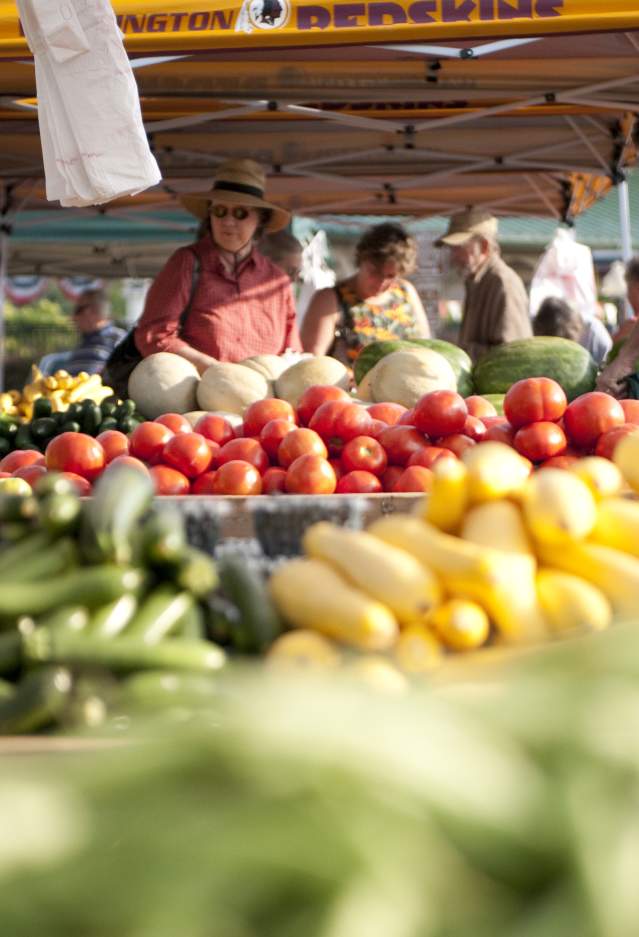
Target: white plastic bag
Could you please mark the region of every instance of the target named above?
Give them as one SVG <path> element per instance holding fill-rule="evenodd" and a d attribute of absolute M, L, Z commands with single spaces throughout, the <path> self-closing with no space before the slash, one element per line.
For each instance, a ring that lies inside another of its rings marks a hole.
<path fill-rule="evenodd" d="M 149 147 L 142 121 L 137 87 L 111 4 L 108 0 L 17 0 L 22 25 L 35 60 L 40 130 L 48 200 L 60 200 L 63 206 L 83 206 L 104 203 L 124 195 L 134 194 L 160 182 L 161 174 Z"/>
<path fill-rule="evenodd" d="M 539 262 L 532 279 L 530 290 L 530 313 L 534 317 L 543 299 L 550 297 L 557 297 L 565 300 L 580 312 L 585 322 L 590 322 L 597 314 L 597 295 L 592 254 L 588 246 L 576 242 L 573 231 L 559 228 L 556 232 L 554 238 Z"/>
<path fill-rule="evenodd" d="M 312 297 L 317 290 L 335 285 L 335 272 L 327 265 L 328 247 L 326 233 L 320 229 L 303 249 L 302 260 L 302 266 L 300 275 L 301 283 L 296 299 L 297 319 L 299 325 L 303 319 Z"/>

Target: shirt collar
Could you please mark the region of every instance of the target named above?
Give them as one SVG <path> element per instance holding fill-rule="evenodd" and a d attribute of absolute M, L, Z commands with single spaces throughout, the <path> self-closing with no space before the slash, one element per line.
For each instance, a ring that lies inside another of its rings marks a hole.
<path fill-rule="evenodd" d="M 209 234 L 207 234 L 198 241 L 196 247 L 201 258 L 205 257 L 209 259 L 211 265 L 216 272 L 227 277 L 230 276 L 227 269 L 223 263 L 219 249 L 213 242 Z M 243 272 L 250 267 L 259 267 L 260 261 L 264 260 L 254 246 L 248 256 L 240 263 L 235 272 L 237 275 Z"/>

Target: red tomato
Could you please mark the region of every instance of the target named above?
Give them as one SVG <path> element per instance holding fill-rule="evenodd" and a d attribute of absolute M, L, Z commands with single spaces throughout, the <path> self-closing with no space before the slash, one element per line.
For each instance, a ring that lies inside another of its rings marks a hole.
<path fill-rule="evenodd" d="M 150 470 L 150 474 L 155 486 L 156 495 L 160 496 L 177 495 L 185 495 L 189 493 L 190 487 L 189 479 L 183 474 L 172 467 L 161 464 L 156 464 Z"/>
<path fill-rule="evenodd" d="M 283 419 L 274 419 L 265 424 L 259 435 L 259 439 L 260 443 L 270 458 L 273 463 L 277 461 L 279 445 L 285 436 L 294 429 L 290 421 Z"/>
<path fill-rule="evenodd" d="M 403 473 L 404 469 L 402 466 L 391 465 L 386 470 L 381 479 L 384 492 L 392 492 L 395 484 Z"/>
<path fill-rule="evenodd" d="M 337 482 L 336 490 L 336 494 L 366 493 L 378 493 L 382 492 L 382 485 L 380 479 L 375 475 L 368 471 L 362 471 L 356 470 L 343 475 Z"/>
<path fill-rule="evenodd" d="M 633 423 L 626 423 L 607 431 L 600 436 L 597 442 L 595 450 L 595 455 L 612 460 L 615 448 L 619 441 L 627 435 L 634 433 L 639 432 L 639 426 Z"/>
<path fill-rule="evenodd" d="M 272 420 L 280 419 L 285 420 L 292 424 L 296 424 L 297 418 L 293 407 L 285 400 L 273 398 L 268 398 L 254 402 L 249 406 L 244 414 L 244 435 L 254 437 L 259 436 L 263 427 Z"/>
<path fill-rule="evenodd" d="M 7 478 L 11 477 L 11 473 L 2 471 L 1 473 L 0 471 L 0 478 Z"/>
<path fill-rule="evenodd" d="M 45 463 L 45 459 L 41 452 L 34 450 L 16 450 L 3 457 L 0 461 L 0 470 L 9 474 L 13 473 L 16 469 L 30 465 Z"/>
<path fill-rule="evenodd" d="M 533 377 L 518 381 L 509 388 L 504 400 L 504 415 L 515 429 L 536 422 L 553 422 L 561 418 L 566 410 L 567 404 L 567 399 L 562 387 L 555 380 L 545 377 Z"/>
<path fill-rule="evenodd" d="M 273 494 L 284 493 L 286 490 L 285 484 L 286 480 L 286 470 L 279 467 L 270 467 L 264 474 L 262 478 L 262 494 Z"/>
<path fill-rule="evenodd" d="M 85 478 L 73 472 L 60 472 L 61 477 L 65 477 L 75 485 L 80 496 L 90 496 L 92 489 L 92 487 L 89 481 Z"/>
<path fill-rule="evenodd" d="M 51 440 L 47 446 L 45 454 L 46 465 L 49 470 L 75 473 L 91 482 L 101 473 L 105 465 L 105 454 L 103 448 L 97 440 L 83 433 L 65 432 Z M 141 424 L 139 428 L 148 424 Z"/>
<path fill-rule="evenodd" d="M 464 399 L 466 404 L 469 415 L 479 418 L 497 416 L 497 411 L 493 404 L 482 396 L 476 395 L 472 395 Z"/>
<path fill-rule="evenodd" d="M 200 417 L 193 429 L 196 432 L 217 443 L 222 446 L 231 440 L 236 438 L 234 429 L 230 422 L 217 414 L 207 413 Z"/>
<path fill-rule="evenodd" d="M 215 494 L 214 481 L 217 471 L 209 471 L 202 474 L 191 483 L 190 493 L 194 495 L 206 495 Z"/>
<path fill-rule="evenodd" d="M 389 402 L 387 403 L 377 403 L 368 408 L 368 414 L 374 420 L 379 420 L 389 425 L 394 425 L 398 422 L 400 418 L 408 412 L 407 408 L 399 404 Z"/>
<path fill-rule="evenodd" d="M 431 470 L 422 466 L 413 465 L 404 470 L 392 489 L 393 492 L 428 492 L 432 489 L 433 475 Z"/>
<path fill-rule="evenodd" d="M 328 460 L 317 455 L 307 454 L 299 457 L 288 467 L 286 477 L 286 491 L 290 494 L 331 494 L 335 492 L 337 482 L 334 471 Z"/>
<path fill-rule="evenodd" d="M 624 412 L 626 424 L 631 423 L 639 425 L 639 400 L 635 399 L 627 399 L 625 400 L 620 400 L 619 402 Z"/>
<path fill-rule="evenodd" d="M 567 443 L 564 432 L 556 423 L 548 421 L 538 421 L 518 428 L 513 440 L 513 446 L 519 453 L 533 462 L 545 461 L 556 456 L 562 455 L 565 451 Z"/>
<path fill-rule="evenodd" d="M 456 456 L 461 457 L 464 451 L 469 448 L 476 445 L 475 440 L 461 433 L 456 433 L 443 437 L 438 440 L 438 445 L 453 452 Z"/>
<path fill-rule="evenodd" d="M 105 460 L 107 464 L 119 456 L 125 456 L 129 454 L 129 444 L 128 437 L 123 433 L 117 430 L 108 430 L 99 434 L 96 438 L 103 448 L 105 455 Z"/>
<path fill-rule="evenodd" d="M 116 457 L 110 462 L 105 470 L 108 470 L 112 466 L 125 465 L 138 470 L 149 476 L 149 470 L 145 464 L 140 460 L 134 457 L 126 455 Z"/>
<path fill-rule="evenodd" d="M 331 385 L 314 385 L 304 391 L 298 403 L 297 412 L 300 424 L 308 426 L 311 419 L 316 411 L 322 404 L 333 401 L 340 401 L 348 403 L 352 400 L 350 396 L 344 389 Z"/>
<path fill-rule="evenodd" d="M 216 464 L 218 468 L 224 464 L 231 461 L 239 461 L 246 462 L 254 466 L 259 471 L 260 475 L 264 473 L 269 466 L 269 459 L 267 454 L 258 441 L 254 439 L 244 438 L 239 438 L 226 443 L 220 450 L 216 459 Z"/>
<path fill-rule="evenodd" d="M 564 417 L 564 424 L 567 435 L 574 444 L 581 448 L 588 449 L 594 446 L 601 435 L 614 427 L 623 425 L 625 421 L 624 411 L 619 402 L 611 395 L 601 392 L 594 391 L 582 395 L 571 402 L 567 408 Z"/>
<path fill-rule="evenodd" d="M 342 464 L 347 473 L 361 470 L 369 472 L 377 476 L 382 475 L 387 468 L 388 460 L 385 452 L 381 444 L 370 436 L 358 436 L 346 443 L 342 451 L 341 458 Z"/>
<path fill-rule="evenodd" d="M 195 478 L 207 471 L 212 462 L 213 455 L 205 437 L 198 433 L 190 432 L 188 433 L 178 433 L 167 442 L 162 453 L 162 463 L 176 469 L 189 478 Z M 216 458 L 220 458 L 221 449 Z"/>
<path fill-rule="evenodd" d="M 38 464 L 30 464 L 32 465 L 23 466 L 15 470 L 12 474 L 13 477 L 21 478 L 28 482 L 33 487 L 39 478 L 47 474 L 47 470 L 45 466 Z"/>
<path fill-rule="evenodd" d="M 129 438 L 129 448 L 130 454 L 148 464 L 152 465 L 160 460 L 164 446 L 174 435 L 172 430 L 160 423 L 149 421 L 139 425 L 134 429 Z"/>
<path fill-rule="evenodd" d="M 406 466 L 411 456 L 428 445 L 428 440 L 416 428 L 399 424 L 390 427 L 381 434 L 378 440 L 385 450 L 389 464 Z"/>
<path fill-rule="evenodd" d="M 482 441 L 486 434 L 487 428 L 480 418 L 470 415 L 469 415 L 464 423 L 463 434 L 478 442 Z"/>
<path fill-rule="evenodd" d="M 337 481 L 346 473 L 339 458 L 334 458 L 329 460 L 329 462 L 333 468 L 336 476 Z"/>
<path fill-rule="evenodd" d="M 262 481 L 260 473 L 255 466 L 243 460 L 236 459 L 225 463 L 217 470 L 213 484 L 213 490 L 215 494 L 224 495 L 240 495 L 245 496 L 262 494 Z"/>
<path fill-rule="evenodd" d="M 277 458 L 280 466 L 286 469 L 296 460 L 303 455 L 313 454 L 323 458 L 327 457 L 327 449 L 321 437 L 314 431 L 308 428 L 299 428 L 291 431 L 283 439 L 278 449 Z"/>
<path fill-rule="evenodd" d="M 317 409 L 309 424 L 309 428 L 317 432 L 326 444 L 330 453 L 334 455 L 339 455 L 345 443 L 359 435 L 366 435 L 372 421 L 364 407 L 339 401 L 335 401 L 323 404 Z"/>
<path fill-rule="evenodd" d="M 462 432 L 468 413 L 465 399 L 455 392 L 444 390 L 439 390 L 423 395 L 414 407 L 415 426 L 422 432 L 432 437 L 446 436 Z"/>
<path fill-rule="evenodd" d="M 499 418 L 498 422 L 491 423 L 488 427 L 485 435 L 482 441 L 497 441 L 505 443 L 507 445 L 512 446 L 515 432 L 514 428 L 503 418 Z"/>
<path fill-rule="evenodd" d="M 457 459 L 457 455 L 452 450 L 438 446 L 426 446 L 413 454 L 408 461 L 408 466 L 417 465 L 431 469 L 435 462 L 448 459 Z"/>
<path fill-rule="evenodd" d="M 539 464 L 538 468 L 552 467 L 569 470 L 579 459 L 579 456 L 561 454 L 563 455 L 553 457 Z"/>
<path fill-rule="evenodd" d="M 193 428 L 191 424 L 182 414 L 174 413 L 167 413 L 156 418 L 154 422 L 167 426 L 170 429 L 176 434 L 183 433 L 189 433 L 193 432 Z"/>
<path fill-rule="evenodd" d="M 381 421 L 382 420 L 372 419 L 369 424 L 367 431 L 367 435 L 368 435 L 375 439 L 379 439 L 380 434 L 388 428 L 389 424 Z"/>
<path fill-rule="evenodd" d="M 402 414 L 396 424 L 402 426 L 406 425 L 411 426 L 415 426 L 414 408 L 411 408 Z"/>

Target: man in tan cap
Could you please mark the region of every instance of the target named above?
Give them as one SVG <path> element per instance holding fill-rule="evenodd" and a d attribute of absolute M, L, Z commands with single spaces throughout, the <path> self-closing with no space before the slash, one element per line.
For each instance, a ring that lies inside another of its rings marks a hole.
<path fill-rule="evenodd" d="M 435 245 L 450 247 L 452 263 L 465 275 L 465 299 L 459 338 L 459 343 L 475 361 L 491 348 L 512 340 L 531 337 L 532 331 L 526 290 L 520 276 L 501 259 L 497 239 L 497 219 L 481 208 L 471 208 L 451 217 L 447 232 Z"/>

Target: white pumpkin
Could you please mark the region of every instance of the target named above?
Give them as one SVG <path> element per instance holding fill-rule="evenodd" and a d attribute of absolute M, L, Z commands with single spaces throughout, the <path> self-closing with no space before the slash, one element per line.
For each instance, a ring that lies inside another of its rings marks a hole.
<path fill-rule="evenodd" d="M 227 411 L 241 415 L 252 402 L 266 398 L 269 394 L 269 386 L 265 376 L 252 369 L 236 363 L 216 363 L 208 368 L 202 375 L 197 392 L 197 402 L 202 409 L 209 411 Z"/>
<path fill-rule="evenodd" d="M 275 392 L 277 397 L 288 401 L 292 406 L 296 408 L 305 390 L 316 385 L 335 385 L 348 390 L 350 381 L 348 369 L 336 359 L 326 356 L 303 358 L 282 373 L 275 383 Z"/>
<path fill-rule="evenodd" d="M 442 389 L 455 391 L 457 387 L 455 374 L 450 364 L 441 354 L 426 348 L 417 348 L 409 351 L 399 351 L 391 353 L 380 360 L 369 373 L 371 375 L 370 386 L 374 402 L 394 402 L 411 409 L 422 396 L 432 391 Z"/>
<path fill-rule="evenodd" d="M 128 395 L 135 403 L 140 413 L 151 420 L 167 412 L 184 413 L 196 409 L 196 392 L 199 382 L 199 375 L 195 366 L 183 357 L 165 352 L 160 352 L 142 359 L 130 375 L 128 386 Z"/>

